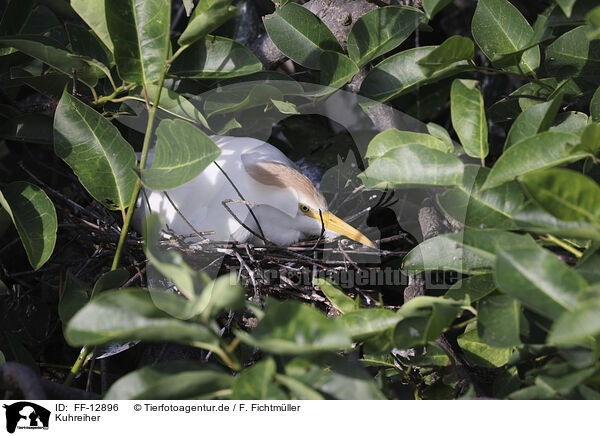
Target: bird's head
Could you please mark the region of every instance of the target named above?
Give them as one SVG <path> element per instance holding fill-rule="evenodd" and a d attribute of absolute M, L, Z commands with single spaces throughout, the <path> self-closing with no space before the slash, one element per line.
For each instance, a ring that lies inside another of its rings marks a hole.
<path fill-rule="evenodd" d="M 307 236 L 319 236 L 322 232 L 326 238 L 332 238 L 341 235 L 370 247 L 374 247 L 373 242 L 359 231 L 328 211 L 326 200 L 311 181 L 297 170 L 281 163 L 264 161 L 246 167 L 251 176 L 256 180 L 269 187 L 269 196 L 264 196 L 260 204 L 266 206 L 260 211 L 264 218 L 258 221 L 273 225 L 273 233 L 277 232 L 277 237 L 282 237 L 281 233 L 286 231 L 295 232 Z M 289 237 L 284 239 L 298 241 L 298 237 Z M 266 235 L 271 232 L 271 228 L 263 229 Z M 278 211 L 282 211 L 279 220 L 276 218 Z M 288 220 L 284 215 L 289 216 Z"/>

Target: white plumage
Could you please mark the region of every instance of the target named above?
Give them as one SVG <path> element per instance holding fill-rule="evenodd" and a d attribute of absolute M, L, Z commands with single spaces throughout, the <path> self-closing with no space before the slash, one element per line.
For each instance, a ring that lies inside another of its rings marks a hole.
<path fill-rule="evenodd" d="M 169 199 L 163 192 L 146 190 L 141 196 L 141 202 L 134 216 L 134 228 L 141 232 L 144 217 L 148 214 L 149 209 L 162 215 L 168 226 L 177 234 L 188 235 L 197 232 L 215 232 L 209 238 L 220 241 L 257 242 L 255 236 L 241 225 L 221 203 L 225 200 L 240 200 L 240 197 L 223 172 L 227 174 L 247 202 L 256 204 L 251 206 L 266 239 L 278 245 L 285 245 L 320 234 L 325 224 L 325 237 L 330 238 L 342 234 L 372 247 L 372 242 L 359 232 L 328 212 L 325 200 L 310 180 L 296 170 L 295 166 L 280 150 L 268 143 L 252 138 L 212 136 L 212 140 L 219 146 L 222 152 L 215 162 L 224 170 L 211 163 L 197 178 L 168 192 Z M 226 204 L 241 222 L 260 235 L 259 227 L 245 204 L 230 202 Z M 152 151 L 149 155 L 149 164 L 153 156 Z M 179 212 L 172 206 L 171 201 L 175 204 Z"/>

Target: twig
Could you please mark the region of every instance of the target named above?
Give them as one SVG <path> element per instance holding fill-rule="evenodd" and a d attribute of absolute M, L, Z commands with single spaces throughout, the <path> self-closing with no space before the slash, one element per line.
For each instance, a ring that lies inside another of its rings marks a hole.
<path fill-rule="evenodd" d="M 258 205 L 254 203 L 248 203 L 244 197 L 233 182 L 228 175 L 216 161 L 212 161 L 217 167 L 224 175 L 236 192 L 242 201 L 245 202 L 250 213 L 254 219 L 257 225 L 257 227 L 263 237 L 259 238 L 263 240 L 267 244 L 267 240 L 260 224 L 250 205 Z M 232 201 L 234 200 L 229 200 Z"/>
<path fill-rule="evenodd" d="M 265 245 L 271 243 L 264 235 L 259 225 L 259 229 L 261 232 L 262 236 L 258 234 L 251 229 L 241 221 L 229 207 L 227 204 L 232 202 L 246 204 L 252 215 L 258 225 L 258 221 L 255 216 L 250 207 L 250 205 L 258 205 L 255 203 L 251 203 L 244 200 L 226 199 L 221 202 L 221 203 L 233 218 L 245 229 L 253 235 L 258 238 L 264 241 Z"/>
<path fill-rule="evenodd" d="M 183 215 L 179 209 L 172 200 L 166 191 L 163 191 L 163 193 L 166 197 L 170 203 L 173 208 L 175 209 L 178 214 L 190 228 L 201 240 L 205 241 L 206 239 L 201 232 L 198 231 L 187 218 Z"/>

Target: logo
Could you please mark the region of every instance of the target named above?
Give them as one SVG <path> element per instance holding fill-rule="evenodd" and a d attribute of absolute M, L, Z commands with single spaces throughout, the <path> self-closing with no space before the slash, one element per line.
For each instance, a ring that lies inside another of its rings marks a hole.
<path fill-rule="evenodd" d="M 14 433 L 16 429 L 48 429 L 50 416 L 51 412 L 43 407 L 31 402 L 22 401 L 8 405 L 4 405 L 6 417 L 6 428 L 9 433 Z"/>

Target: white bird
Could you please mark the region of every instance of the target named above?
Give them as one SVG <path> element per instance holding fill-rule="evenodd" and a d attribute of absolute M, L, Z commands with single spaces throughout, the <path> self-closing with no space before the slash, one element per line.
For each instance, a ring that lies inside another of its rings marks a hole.
<path fill-rule="evenodd" d="M 211 163 L 201 174 L 191 181 L 167 192 L 168 198 L 162 191 L 146 191 L 134 216 L 134 228 L 141 232 L 144 217 L 151 211 L 160 213 L 168 226 L 177 234 L 188 235 L 197 232 L 215 232 L 207 236 L 216 241 L 261 242 L 257 234 L 278 245 L 288 245 L 304 239 L 321 235 L 329 239 L 339 236 L 345 236 L 370 247 L 375 246 L 366 236 L 328 211 L 327 204 L 323 196 L 309 179 L 298 171 L 293 163 L 279 150 L 271 144 L 252 138 L 220 136 L 210 136 L 223 153 L 215 160 L 221 168 Z M 241 198 L 232 184 L 237 188 L 247 204 L 237 203 Z M 230 211 L 222 203 L 227 200 L 235 200 L 226 204 Z M 253 231 L 248 231 L 238 220 Z M 153 156 L 149 153 L 149 163 Z"/>

